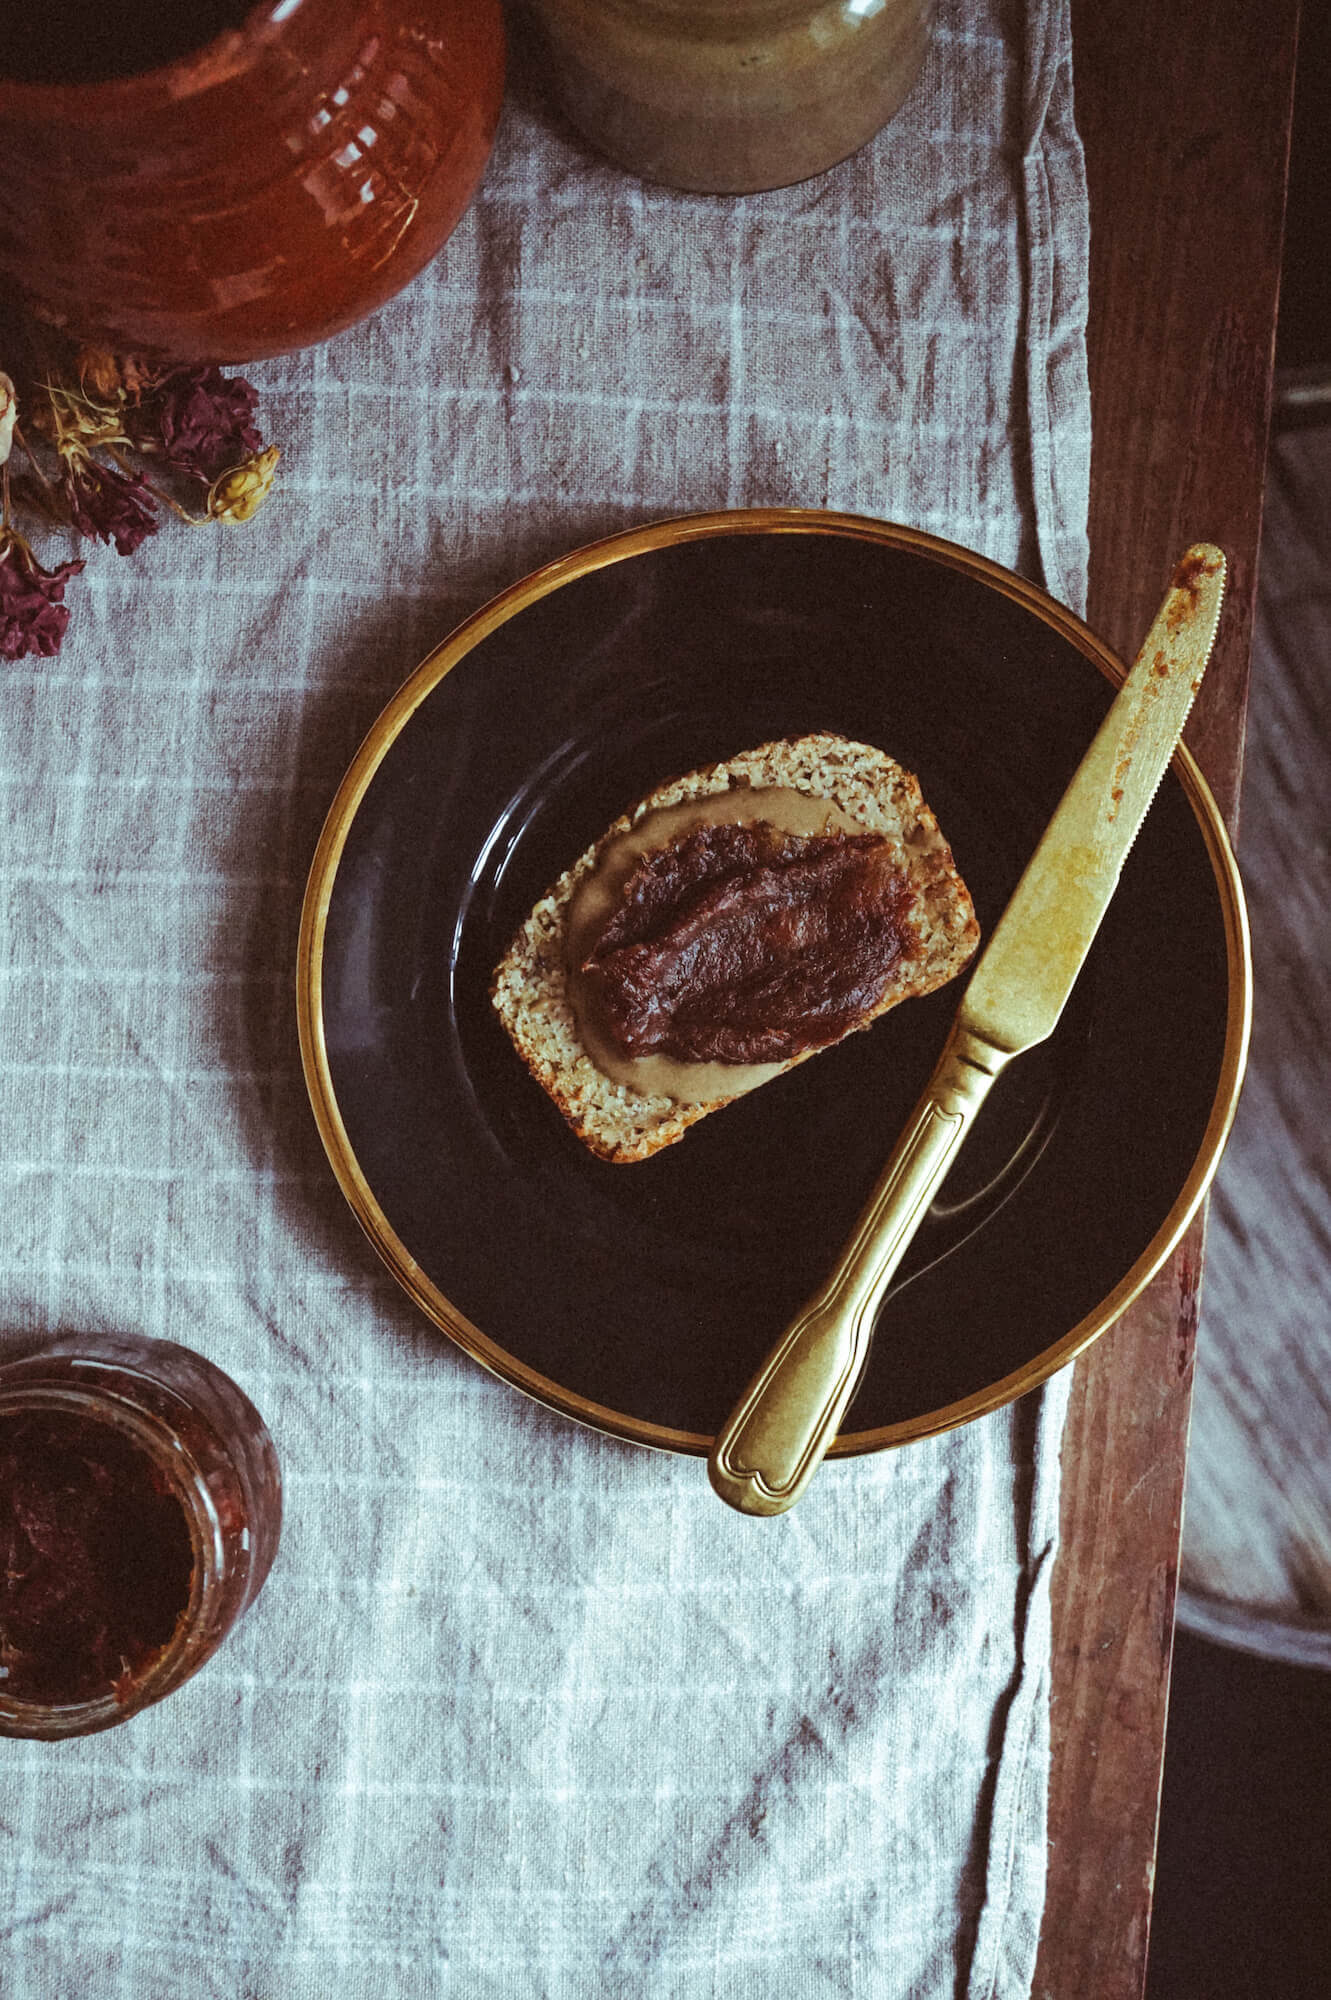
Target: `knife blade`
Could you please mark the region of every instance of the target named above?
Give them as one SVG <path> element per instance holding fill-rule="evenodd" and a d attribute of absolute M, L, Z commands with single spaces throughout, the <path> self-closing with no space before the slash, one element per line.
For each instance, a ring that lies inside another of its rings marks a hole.
<path fill-rule="evenodd" d="M 834 1438 L 864 1368 L 877 1310 L 888 1284 L 993 1082 L 1009 1061 L 1052 1035 L 1118 884 L 1124 862 L 1174 752 L 1209 660 L 1224 598 L 1227 559 L 1211 544 L 1196 544 L 1181 558 L 1135 663 L 1076 770 L 973 971 L 936 1067 L 832 1272 L 787 1328 L 719 1431 L 709 1458 L 709 1477 L 722 1500 L 748 1514 L 783 1513 L 798 1500 Z"/>

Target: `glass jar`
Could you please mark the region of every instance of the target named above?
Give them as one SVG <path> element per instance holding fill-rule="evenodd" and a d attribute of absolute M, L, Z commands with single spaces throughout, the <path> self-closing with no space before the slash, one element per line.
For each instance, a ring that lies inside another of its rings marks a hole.
<path fill-rule="evenodd" d="M 530 0 L 549 45 L 549 59 L 563 106 L 579 129 L 617 162 L 646 178 L 695 191 L 736 193 L 783 186 L 816 175 L 859 149 L 895 114 L 917 76 L 929 43 L 935 0 L 689 0 Z"/>
<path fill-rule="evenodd" d="M 207 1660 L 259 1592 L 277 1551 L 282 1512 L 280 1472 L 272 1440 L 254 1405 L 222 1370 L 177 1343 L 136 1336 L 101 1335 L 62 1341 L 0 1367 L 0 1529 L 7 1541 L 5 1575 L 0 1580 L 0 1735 L 51 1739 L 88 1733 L 116 1724 L 175 1690 Z"/>
<path fill-rule="evenodd" d="M 418 273 L 451 233 L 479 182 L 497 124 L 504 79 L 504 39 L 499 0 L 264 0 L 262 5 L 211 4 L 185 17 L 202 25 L 234 21 L 206 43 L 137 74 L 104 74 L 115 52 L 88 76 L 87 40 L 63 43 L 41 21 L 54 0 L 33 0 L 0 35 L 0 272 L 33 316 L 82 340 L 180 362 L 252 360 L 320 341 L 377 308 Z M 136 47 L 150 61 L 170 47 L 175 10 L 148 8 Z M 55 12 L 96 21 L 96 0 L 60 0 Z"/>

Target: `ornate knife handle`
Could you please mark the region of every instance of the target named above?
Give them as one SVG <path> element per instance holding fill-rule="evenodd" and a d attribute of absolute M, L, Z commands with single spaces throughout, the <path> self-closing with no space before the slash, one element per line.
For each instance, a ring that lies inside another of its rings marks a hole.
<path fill-rule="evenodd" d="M 990 1087 L 1010 1055 L 976 1033 L 958 1018 L 917 1106 L 827 1280 L 793 1320 L 740 1399 L 716 1439 L 709 1460 L 709 1476 L 720 1497 L 738 1510 L 760 1516 L 784 1512 L 798 1500 L 833 1440 L 858 1383 L 869 1350 L 876 1312 L 890 1281 Z"/>

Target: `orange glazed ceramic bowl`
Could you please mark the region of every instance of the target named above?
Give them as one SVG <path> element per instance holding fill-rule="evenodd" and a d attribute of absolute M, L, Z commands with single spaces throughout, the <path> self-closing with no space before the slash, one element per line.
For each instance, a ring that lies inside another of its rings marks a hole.
<path fill-rule="evenodd" d="M 504 36 L 498 0 L 269 0 L 247 11 L 241 3 L 202 16 L 232 21 L 202 45 L 160 62 L 162 11 L 149 11 L 140 49 L 153 66 L 123 75 L 125 43 L 109 61 L 26 49 L 21 25 L 0 48 L 0 274 L 35 317 L 84 339 L 179 360 L 247 361 L 321 341 L 376 309 L 414 277 L 448 238 L 475 191 L 491 148 L 504 82 Z"/>

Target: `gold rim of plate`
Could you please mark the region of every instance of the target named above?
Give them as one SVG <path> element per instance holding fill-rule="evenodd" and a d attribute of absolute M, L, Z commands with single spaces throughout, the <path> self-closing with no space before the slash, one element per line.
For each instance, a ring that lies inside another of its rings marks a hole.
<path fill-rule="evenodd" d="M 401 1287 L 430 1320 L 489 1371 L 540 1402 L 599 1431 L 648 1447 L 706 1456 L 713 1438 L 648 1422 L 588 1400 L 526 1365 L 468 1320 L 421 1268 L 394 1231 L 358 1162 L 340 1114 L 327 1057 L 322 1010 L 322 950 L 335 877 L 356 812 L 384 757 L 424 698 L 487 636 L 522 610 L 577 577 L 664 546 L 717 535 L 809 533 L 858 538 L 917 553 L 976 578 L 1029 609 L 1086 657 L 1116 687 L 1126 678 L 1126 667 L 1077 616 L 1038 587 L 981 555 L 921 531 L 861 516 L 802 509 L 759 508 L 688 515 L 621 532 L 571 552 L 526 576 L 481 607 L 431 652 L 382 710 L 356 754 L 332 802 L 313 856 L 302 909 L 297 958 L 298 1028 L 305 1080 L 321 1139 L 343 1193 L 366 1235 Z M 1190 752 L 1180 745 L 1171 761 L 1197 819 L 1214 872 L 1225 930 L 1228 970 L 1226 1038 L 1220 1074 L 1203 1140 L 1186 1180 L 1153 1239 L 1110 1293 L 1066 1334 L 1017 1370 L 958 1401 L 899 1423 L 838 1436 L 828 1455 L 852 1457 L 943 1433 L 999 1408 L 1042 1383 L 1086 1350 L 1136 1299 L 1172 1254 L 1206 1195 L 1232 1124 L 1246 1065 L 1252 1010 L 1252 962 L 1247 916 L 1237 864 L 1215 799 Z"/>

